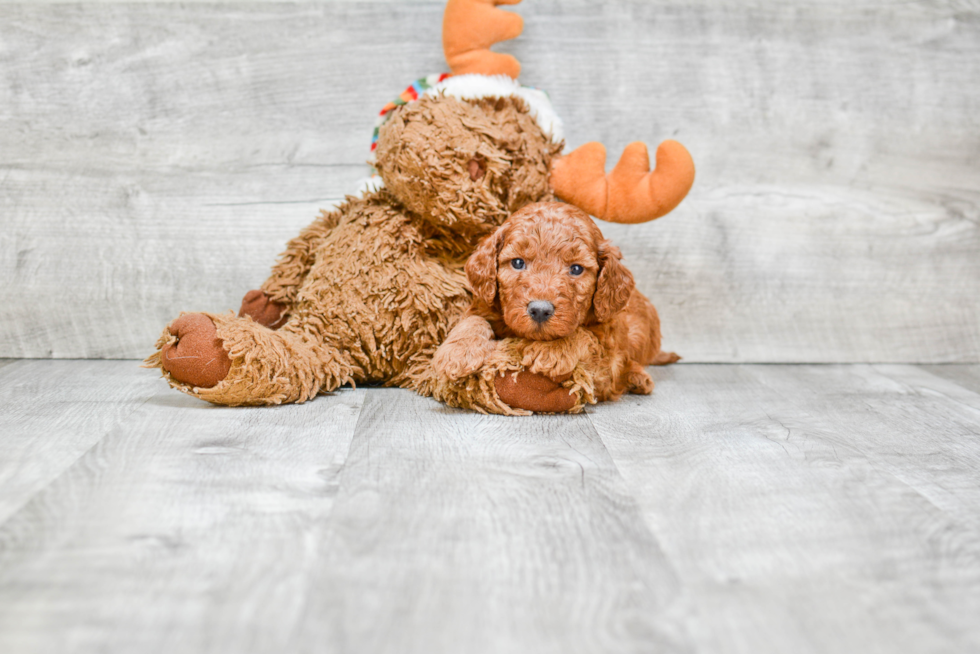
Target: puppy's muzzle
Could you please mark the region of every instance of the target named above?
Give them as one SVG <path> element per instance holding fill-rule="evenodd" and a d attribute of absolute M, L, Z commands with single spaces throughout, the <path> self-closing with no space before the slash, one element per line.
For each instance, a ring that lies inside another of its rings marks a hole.
<path fill-rule="evenodd" d="M 536 300 L 529 303 L 527 307 L 527 313 L 530 318 L 538 324 L 542 324 L 548 321 L 554 314 L 554 305 L 550 302 L 542 300 Z"/>

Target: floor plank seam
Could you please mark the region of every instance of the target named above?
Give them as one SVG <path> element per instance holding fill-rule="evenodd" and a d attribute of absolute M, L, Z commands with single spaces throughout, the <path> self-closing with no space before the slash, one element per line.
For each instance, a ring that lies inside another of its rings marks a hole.
<path fill-rule="evenodd" d="M 72 470 L 94 450 L 101 445 L 113 431 L 115 426 L 108 428 L 91 446 L 87 448 L 55 475 L 43 486 L 33 492 L 4 519 L 0 523 L 0 529 L 17 516 L 38 497 Z M 153 398 L 149 395 L 118 420 L 120 423 L 133 415 L 143 407 Z"/>

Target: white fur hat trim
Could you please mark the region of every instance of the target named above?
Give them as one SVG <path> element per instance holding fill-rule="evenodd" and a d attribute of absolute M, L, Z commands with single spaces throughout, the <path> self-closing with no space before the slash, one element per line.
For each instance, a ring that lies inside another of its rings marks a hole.
<path fill-rule="evenodd" d="M 532 116 L 544 133 L 557 143 L 563 139 L 563 123 L 555 112 L 549 98 L 544 91 L 530 87 L 520 85 L 517 81 L 506 75 L 489 76 L 478 74 L 455 75 L 428 88 L 423 95 L 437 95 L 441 93 L 464 100 L 470 100 L 491 97 L 501 97 L 516 96 L 524 100 L 528 105 Z"/>

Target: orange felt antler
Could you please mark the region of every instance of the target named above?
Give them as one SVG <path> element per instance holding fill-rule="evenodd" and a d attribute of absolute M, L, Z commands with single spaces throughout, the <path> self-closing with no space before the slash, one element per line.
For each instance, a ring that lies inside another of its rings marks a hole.
<path fill-rule="evenodd" d="M 448 0 L 443 17 L 443 44 L 445 57 L 454 74 L 476 73 L 490 75 L 504 74 L 516 79 L 521 68 L 517 59 L 510 55 L 491 52 L 488 47 L 498 42 L 515 38 L 523 31 L 523 20 L 519 15 L 496 9 L 497 4 L 518 4 L 521 0 Z"/>
<path fill-rule="evenodd" d="M 660 144 L 656 153 L 656 168 L 651 172 L 647 147 L 641 141 L 628 144 L 612 173 L 605 174 L 606 150 L 600 142 L 590 142 L 553 162 L 550 180 L 552 188 L 559 197 L 598 218 L 611 222 L 632 224 L 650 221 L 662 216 L 674 209 L 688 193 L 694 181 L 695 171 L 693 160 L 685 147 L 671 139 Z"/>

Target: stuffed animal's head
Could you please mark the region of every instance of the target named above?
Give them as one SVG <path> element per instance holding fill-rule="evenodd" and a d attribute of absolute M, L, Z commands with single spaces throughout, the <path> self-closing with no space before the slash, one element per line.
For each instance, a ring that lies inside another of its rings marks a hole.
<path fill-rule="evenodd" d="M 579 326 L 607 322 L 628 303 L 634 287 L 633 275 L 621 264 L 621 252 L 603 237 L 599 229 L 584 211 L 566 203 L 536 203 L 527 206 L 514 214 L 492 234 L 482 241 L 466 265 L 466 273 L 477 299 L 493 309 L 513 332 L 522 337 L 534 340 L 551 340 L 568 336 Z"/>
<path fill-rule="evenodd" d="M 456 232 L 481 235 L 500 224 L 513 212 L 529 203 L 552 198 L 548 180 L 552 159 L 562 148 L 536 121 L 527 102 L 518 96 L 504 96 L 463 99 L 442 92 L 424 96 L 397 109 L 380 129 L 375 154 L 375 165 L 389 192 L 410 211 L 429 221 L 452 228 Z"/>
<path fill-rule="evenodd" d="M 656 151 L 656 169 L 652 171 L 646 146 L 641 143 L 630 144 L 611 173 L 605 174 L 605 149 L 600 143 L 588 143 L 563 156 L 560 125 L 545 94 L 515 82 L 521 66 L 513 56 L 489 51 L 491 44 L 519 36 L 524 23 L 517 14 L 499 9 L 496 5 L 515 4 L 521 0 L 448 0 L 443 21 L 443 47 L 454 76 L 433 86 L 387 113 L 376 143 L 376 166 L 389 192 L 410 211 L 440 227 L 448 227 L 463 235 L 482 235 L 527 203 L 553 199 L 557 196 L 599 218 L 613 222 L 634 223 L 650 221 L 669 212 L 684 198 L 694 181 L 694 165 L 688 152 L 678 142 L 664 141 Z"/>

